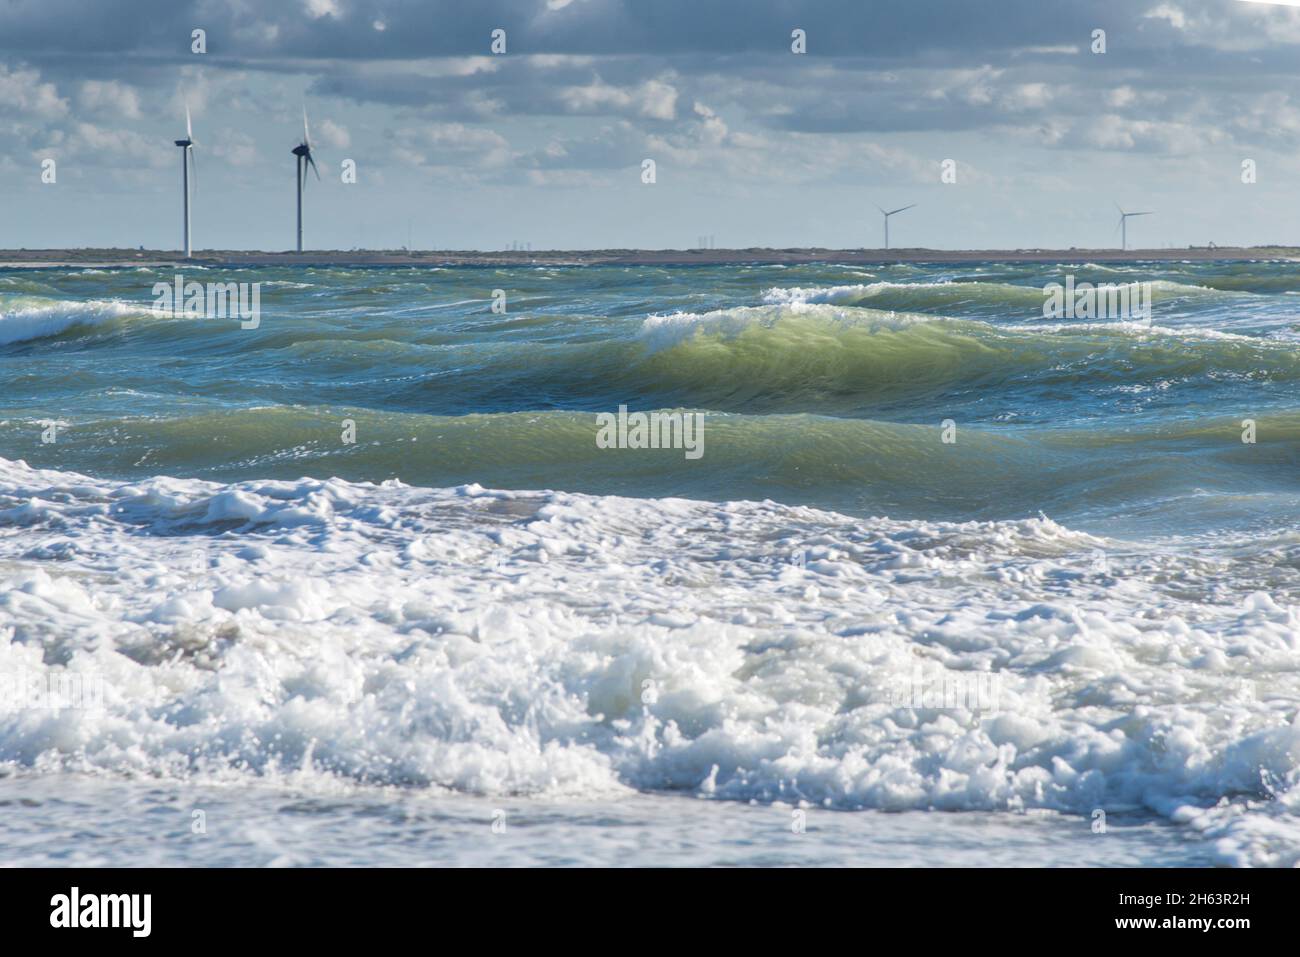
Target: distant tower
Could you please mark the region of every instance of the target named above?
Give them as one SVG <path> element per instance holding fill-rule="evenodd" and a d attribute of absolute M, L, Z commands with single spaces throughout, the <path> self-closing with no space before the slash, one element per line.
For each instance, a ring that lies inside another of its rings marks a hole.
<path fill-rule="evenodd" d="M 303 250 L 302 227 L 302 211 L 303 191 L 306 180 L 306 169 L 309 164 L 320 181 L 320 175 L 312 156 L 312 149 L 309 137 L 307 113 L 304 105 L 303 112 L 304 133 L 302 142 L 290 151 L 296 156 L 297 188 L 297 250 L 300 254 Z"/>
<path fill-rule="evenodd" d="M 890 211 L 887 211 L 877 205 L 877 208 L 882 214 L 884 218 L 884 247 L 887 251 L 890 247 L 889 232 L 889 218 L 894 215 L 915 207 L 917 204 L 912 204 L 907 206 Z"/>
<path fill-rule="evenodd" d="M 182 149 L 183 220 L 183 251 L 185 259 L 191 258 L 192 250 L 191 246 L 190 173 L 194 163 L 193 152 L 194 141 L 192 134 L 192 128 L 190 111 L 187 104 L 186 109 L 186 125 L 187 131 L 184 139 L 177 140 L 173 143 Z"/>
<path fill-rule="evenodd" d="M 1128 213 L 1116 204 L 1116 207 L 1120 214 L 1119 227 L 1118 231 L 1122 231 L 1122 250 L 1127 250 L 1127 235 L 1126 230 L 1127 218 L 1139 216 L 1151 215 L 1153 211 L 1137 212 Z"/>

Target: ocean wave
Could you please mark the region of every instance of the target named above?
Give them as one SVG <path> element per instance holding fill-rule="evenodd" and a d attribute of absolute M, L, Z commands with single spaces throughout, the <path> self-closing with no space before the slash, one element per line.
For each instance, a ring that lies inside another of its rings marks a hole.
<path fill-rule="evenodd" d="M 1063 283 L 1066 276 L 1063 272 L 1059 277 L 1043 279 L 1039 285 L 1023 285 L 1019 283 L 976 281 L 904 282 L 880 281 L 860 284 L 808 287 L 775 287 L 764 292 L 763 301 L 769 304 L 785 304 L 818 303 L 844 305 L 868 304 L 880 308 L 895 308 L 922 312 L 960 309 L 969 310 L 995 310 L 1002 314 L 1013 315 L 1026 311 L 1040 315 L 1046 298 L 1042 287 L 1049 282 Z M 1165 279 L 1147 280 L 1135 279 L 1119 285 L 1149 284 L 1153 301 L 1169 300 L 1222 298 L 1228 294 L 1208 286 Z"/>
<path fill-rule="evenodd" d="M 1153 547 L 1095 538 L 1044 519 L 971 523 L 869 520 L 773 502 L 713 502 L 352 483 L 335 479 L 220 483 L 164 478 L 117 483 L 0 460 L 0 674 L 65 672 L 102 678 L 102 708 L 63 712 L 0 712 L 0 766 L 191 779 L 258 778 L 292 770 L 297 779 L 502 795 L 599 796 L 635 789 L 840 808 L 1107 811 L 1142 808 L 1180 821 L 1228 800 L 1244 814 L 1295 787 L 1300 757 L 1295 538 Z M 1262 849 L 1241 836 L 1240 852 L 1255 861 L 1297 858 L 1300 834 L 1293 812 L 1273 809 Z M 1280 577 L 1267 592 L 1240 569 L 1242 548 Z"/>
<path fill-rule="evenodd" d="M 982 389 L 986 395 L 1005 398 L 1027 390 L 1057 388 L 1108 388 L 1120 383 L 1195 382 L 1211 377 L 1293 382 L 1300 377 L 1300 352 L 1293 342 L 1196 327 L 1172 327 L 1129 321 L 996 323 L 828 304 L 796 301 L 786 304 L 653 316 L 645 319 L 639 335 L 651 355 L 636 366 L 638 372 L 652 372 L 659 388 L 702 405 L 725 402 L 724 408 L 749 409 L 769 396 L 790 408 L 802 400 L 809 411 L 842 408 L 845 396 L 865 401 L 933 401 L 956 390 Z"/>
<path fill-rule="evenodd" d="M 37 296 L 0 294 L 0 346 L 58 336 L 73 329 L 100 325 L 148 312 L 149 305 L 118 300 L 91 300 L 79 301 L 56 299 Z"/>
<path fill-rule="evenodd" d="M 849 514 L 988 519 L 1045 511 L 1067 518 L 1100 522 L 1124 519 L 1157 531 L 1228 521 L 1243 527 L 1300 509 L 1293 460 L 1300 443 L 1300 414 L 1260 414 L 1254 423 L 1258 445 L 1243 444 L 1241 420 L 1233 416 L 1088 427 L 953 422 L 949 443 L 941 417 L 921 423 L 815 415 L 718 413 L 666 408 L 662 411 L 703 415 L 702 456 L 688 459 L 683 448 L 609 449 L 597 446 L 598 416 L 591 412 L 555 411 L 440 416 L 352 407 L 267 407 L 68 422 L 53 452 L 39 444 L 40 424 L 25 420 L 0 421 L 0 448 L 31 448 L 40 461 L 71 463 L 123 476 L 146 470 L 226 477 L 251 474 L 280 478 L 327 474 L 358 480 L 399 479 L 428 486 L 452 486 L 477 481 L 505 488 L 556 487 L 583 493 L 761 499 L 825 505 Z M 355 429 L 353 444 L 342 439 L 347 428 Z"/>
<path fill-rule="evenodd" d="M 763 302 L 776 305 L 815 304 L 855 305 L 882 299 L 884 309 L 896 304 L 898 308 L 919 310 L 951 308 L 960 304 L 990 303 L 1009 309 L 1019 306 L 1041 306 L 1044 300 L 1041 288 L 1005 283 L 958 281 L 949 280 L 937 282 L 910 282 L 878 281 L 860 284 L 808 287 L 774 287 L 763 293 Z"/>

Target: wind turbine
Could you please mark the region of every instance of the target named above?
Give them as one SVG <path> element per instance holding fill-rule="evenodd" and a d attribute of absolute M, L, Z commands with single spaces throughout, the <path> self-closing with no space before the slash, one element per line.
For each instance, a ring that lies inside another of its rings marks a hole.
<path fill-rule="evenodd" d="M 304 105 L 303 110 L 304 133 L 302 142 L 290 151 L 296 156 L 297 186 L 297 250 L 300 254 L 303 250 L 302 239 L 302 204 L 303 192 L 306 180 L 306 170 L 308 163 L 320 181 L 320 175 L 312 156 L 312 149 L 309 136 L 307 114 Z"/>
<path fill-rule="evenodd" d="M 1116 204 L 1116 207 L 1120 214 L 1120 220 L 1119 227 L 1122 231 L 1122 250 L 1127 250 L 1127 237 L 1126 230 L 1127 218 L 1154 214 L 1153 211 L 1135 212 L 1126 212 Z"/>
<path fill-rule="evenodd" d="M 886 211 L 881 207 L 877 205 L 877 209 L 881 212 L 884 217 L 884 224 L 885 248 L 887 251 L 890 247 L 889 242 L 889 217 L 915 207 L 918 204 L 911 204 L 911 205 L 890 211 Z"/>
<path fill-rule="evenodd" d="M 194 141 L 189 107 L 186 104 L 186 135 L 184 139 L 177 140 L 173 143 L 182 149 L 183 216 L 183 246 L 185 259 L 191 258 L 190 172 L 193 167 L 195 175 L 195 186 L 197 186 L 197 172 L 193 152 Z"/>

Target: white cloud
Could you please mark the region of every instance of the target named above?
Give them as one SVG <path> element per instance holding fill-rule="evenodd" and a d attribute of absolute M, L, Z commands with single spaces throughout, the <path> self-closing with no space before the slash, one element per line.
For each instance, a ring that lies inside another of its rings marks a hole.
<path fill-rule="evenodd" d="M 105 81 L 89 80 L 82 83 L 77 97 L 78 107 L 90 111 L 108 110 L 131 119 L 140 117 L 141 113 L 138 95 L 132 87 L 117 81 Z"/>
<path fill-rule="evenodd" d="M 1157 121 L 1137 120 L 1115 114 L 1105 114 L 1078 125 L 1061 141 L 1067 146 L 1119 151 L 1139 151 L 1179 155 L 1196 153 L 1210 147 L 1222 146 L 1229 142 L 1229 137 L 1221 131 L 1174 121 Z"/>
<path fill-rule="evenodd" d="M 390 153 L 402 164 L 419 167 L 434 167 L 450 165 L 459 165 L 477 168 L 505 166 L 510 160 L 509 143 L 504 137 L 494 131 L 456 123 L 437 123 L 399 130 L 392 135 L 396 143 Z"/>
<path fill-rule="evenodd" d="M 1039 109 L 1047 105 L 1053 98 L 1052 90 L 1044 82 L 1016 84 L 999 97 L 999 105 L 1003 110 L 1016 111 Z"/>
<path fill-rule="evenodd" d="M 340 18 L 342 13 L 339 0 L 303 0 L 303 6 L 307 15 L 313 19 L 319 19 L 326 16 Z"/>
<path fill-rule="evenodd" d="M 1115 108 L 1122 108 L 1135 102 L 1137 98 L 1135 91 L 1129 86 L 1122 86 L 1111 90 L 1107 97 L 1107 101 L 1109 105 Z"/>
<path fill-rule="evenodd" d="M 76 122 L 67 135 L 55 130 L 49 138 L 51 145 L 57 146 L 64 157 L 75 158 L 76 163 L 85 167 L 111 165 L 141 168 L 155 168 L 168 165 L 174 157 L 161 148 L 156 138 L 147 137 L 130 130 L 108 128 L 85 122 Z"/>
<path fill-rule="evenodd" d="M 663 120 L 672 120 L 676 114 L 676 101 L 679 93 L 670 85 L 658 80 L 651 80 L 640 87 L 641 97 L 641 114 L 651 118 Z"/>
<path fill-rule="evenodd" d="M 560 101 L 569 112 L 588 114 L 631 114 L 659 120 L 670 120 L 675 118 L 678 92 L 672 85 L 660 79 L 649 80 L 636 87 L 623 87 L 610 85 L 596 77 L 592 82 L 584 86 L 570 86 L 562 90 L 559 95 Z"/>
<path fill-rule="evenodd" d="M 1186 13 L 1179 7 L 1171 3 L 1162 3 L 1149 11 L 1143 16 L 1147 19 L 1159 19 L 1167 21 L 1173 27 L 1180 30 L 1185 29 L 1188 23 Z"/>
<path fill-rule="evenodd" d="M 18 69 L 10 71 L 6 65 L 0 63 L 0 113 L 14 113 L 48 119 L 55 119 L 68 114 L 68 101 L 58 96 L 55 84 L 42 81 L 39 72 L 29 69 Z"/>
<path fill-rule="evenodd" d="M 694 105 L 693 109 L 696 115 L 700 117 L 701 140 L 710 145 L 721 145 L 728 135 L 728 125 L 708 107 L 697 101 Z"/>
<path fill-rule="evenodd" d="M 340 149 L 345 149 L 351 146 L 350 134 L 346 128 L 329 119 L 322 119 L 316 126 L 319 139 L 321 143 L 328 147 Z"/>

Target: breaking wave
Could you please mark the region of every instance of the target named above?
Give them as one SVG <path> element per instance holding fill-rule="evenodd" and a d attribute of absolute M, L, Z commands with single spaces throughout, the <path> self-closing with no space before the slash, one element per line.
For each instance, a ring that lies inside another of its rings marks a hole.
<path fill-rule="evenodd" d="M 128 317 L 144 315 L 149 312 L 149 305 L 115 300 L 70 301 L 27 295 L 0 294 L 0 346 L 58 336 L 73 329 L 113 323 Z"/>
<path fill-rule="evenodd" d="M 1073 813 L 1134 807 L 1236 835 L 1236 852 L 1249 863 L 1295 862 L 1300 855 L 1300 826 L 1276 802 L 1293 802 L 1300 758 L 1295 651 L 1300 542 L 1294 534 L 1161 548 L 1098 539 L 1043 519 L 980 523 L 869 520 L 775 503 L 653 500 L 302 479 L 221 484 L 165 478 L 118 484 L 0 461 L 0 673 L 61 669 L 104 679 L 100 710 L 0 713 L 0 766 L 206 780 L 274 776 L 486 794 L 599 796 L 633 790 L 670 790 L 735 801 L 802 801 L 831 808 L 1052 809 Z M 982 675 L 993 696 L 974 708 L 937 706 L 932 691 Z M 1222 802 L 1264 810 L 1269 839 L 1215 815 Z"/>

